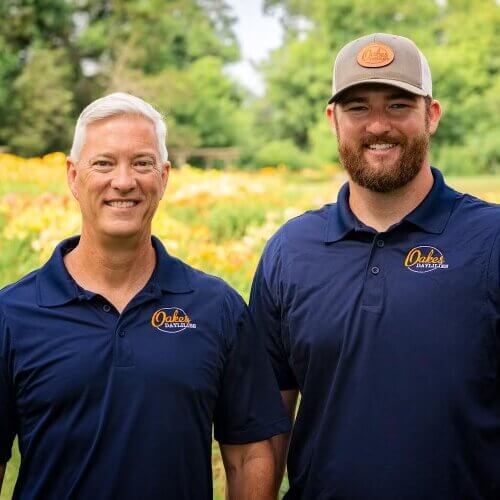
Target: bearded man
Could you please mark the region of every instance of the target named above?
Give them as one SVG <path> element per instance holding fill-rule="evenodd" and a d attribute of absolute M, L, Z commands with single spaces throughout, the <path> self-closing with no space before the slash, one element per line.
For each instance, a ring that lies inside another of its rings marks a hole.
<path fill-rule="evenodd" d="M 437 131 L 442 107 L 432 96 L 431 72 L 424 56 L 410 39 L 388 34 L 374 34 L 349 42 L 337 55 L 334 68 L 333 93 L 325 112 L 338 141 L 340 158 L 350 178 L 340 191 L 337 202 L 290 220 L 268 242 L 254 280 L 250 305 L 265 340 L 285 403 L 293 418 L 299 391 L 301 399 L 290 443 L 286 434 L 272 439 L 275 452 L 282 471 L 288 449 L 289 499 L 398 500 L 492 500 L 500 498 L 500 208 L 447 187 L 440 172 L 429 165 L 429 139 Z"/>

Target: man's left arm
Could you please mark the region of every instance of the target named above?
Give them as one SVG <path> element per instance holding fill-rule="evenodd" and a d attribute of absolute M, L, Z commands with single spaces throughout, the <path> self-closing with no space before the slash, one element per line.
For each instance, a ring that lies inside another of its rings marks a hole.
<path fill-rule="evenodd" d="M 226 500 L 272 500 L 277 498 L 275 464 L 270 441 L 268 440 L 251 443 L 236 445 L 219 444 L 226 473 Z"/>

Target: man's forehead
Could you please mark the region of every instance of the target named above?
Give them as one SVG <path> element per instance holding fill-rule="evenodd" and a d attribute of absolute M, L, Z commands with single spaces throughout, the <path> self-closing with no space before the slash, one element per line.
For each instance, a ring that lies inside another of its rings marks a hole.
<path fill-rule="evenodd" d="M 406 98 L 407 99 L 416 100 L 421 96 L 418 96 L 398 87 L 386 84 L 378 83 L 367 83 L 363 84 L 360 84 L 345 90 L 335 101 L 339 103 L 345 103 L 349 101 L 366 99 L 370 96 L 375 94 L 380 95 L 388 99 Z"/>
<path fill-rule="evenodd" d="M 129 115 L 121 114 L 94 121 L 88 124 L 83 145 L 81 154 L 84 156 L 89 156 L 101 155 L 114 156 L 118 153 L 136 156 L 140 152 L 141 154 L 150 153 L 156 155 L 157 151 L 157 140 L 153 122 L 145 117 L 138 115 Z"/>

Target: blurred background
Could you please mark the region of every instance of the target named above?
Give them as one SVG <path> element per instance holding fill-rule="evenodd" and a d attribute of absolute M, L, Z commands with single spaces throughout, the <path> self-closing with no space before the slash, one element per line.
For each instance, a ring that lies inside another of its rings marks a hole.
<path fill-rule="evenodd" d="M 251 0 L 0 0 L 0 229 L 0 288 L 45 263 L 58 241 L 80 231 L 80 213 L 66 186 L 64 164 L 77 116 L 90 101 L 112 91 L 129 91 L 146 99 L 165 115 L 169 129 L 168 148 L 175 167 L 166 193 L 153 222 L 153 232 L 162 239 L 168 251 L 207 272 L 221 276 L 248 298 L 251 281 L 263 244 L 284 221 L 308 209 L 333 201 L 345 175 L 339 166 L 336 142 L 323 115 L 330 93 L 333 60 L 338 49 L 353 38 L 375 31 L 398 33 L 412 38 L 427 56 L 433 73 L 434 96 L 441 101 L 445 112 L 432 145 L 432 162 L 446 173 L 447 182 L 459 190 L 470 192 L 490 201 L 500 203 L 500 135 L 498 125 L 500 113 L 500 4 L 494 0 Z M 20 458 L 15 444 L 0 499 L 11 499 Z M 214 444 L 214 498 L 223 499 L 224 482 L 221 459 Z"/>
<path fill-rule="evenodd" d="M 446 173 L 460 174 L 495 173 L 499 169 L 500 137 L 497 126 L 500 109 L 500 6 L 496 0 L 380 0 L 157 0 L 4 0 L 0 1 L 0 106 L 0 148 L 22 156 L 39 156 L 53 151 L 68 151 L 75 119 L 85 105 L 98 96 L 117 90 L 131 91 L 151 102 L 166 115 L 170 131 L 168 142 L 177 163 L 219 166 L 230 163 L 246 169 L 285 163 L 290 168 L 316 167 L 337 161 L 336 147 L 324 119 L 324 108 L 330 92 L 332 64 L 337 50 L 349 40 L 372 31 L 391 32 L 411 37 L 428 57 L 433 73 L 435 97 L 442 101 L 445 114 L 433 145 L 433 162 Z M 237 148 L 223 152 L 202 148 Z"/>

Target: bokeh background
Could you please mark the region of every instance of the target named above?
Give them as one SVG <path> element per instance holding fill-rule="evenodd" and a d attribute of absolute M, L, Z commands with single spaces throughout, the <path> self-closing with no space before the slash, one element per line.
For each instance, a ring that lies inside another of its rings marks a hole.
<path fill-rule="evenodd" d="M 172 151 L 199 147 L 238 147 L 237 166 L 246 169 L 284 163 L 290 168 L 316 167 L 337 160 L 336 147 L 324 119 L 324 106 L 329 96 L 334 55 L 345 42 L 369 32 L 392 32 L 411 37 L 428 57 L 433 72 L 434 94 L 444 106 L 444 118 L 434 141 L 433 160 L 446 174 L 498 173 L 500 149 L 498 118 L 500 110 L 500 8 L 498 0 L 298 0 L 263 0 L 262 8 L 280 22 L 280 45 L 256 65 L 265 85 L 264 91 L 244 84 L 228 68 L 242 59 L 235 28 L 238 24 L 234 7 L 249 2 L 216 0 L 4 0 L 0 1 L 0 119 L 0 146 L 25 157 L 68 150 L 75 119 L 83 107 L 95 98 L 112 91 L 123 90 L 142 96 L 167 115 L 170 129 L 169 142 Z M 261 39 L 276 38 L 275 28 L 255 20 L 254 32 L 256 48 Z M 203 166 L 204 159 L 193 157 L 190 162 Z"/>
<path fill-rule="evenodd" d="M 248 298 L 251 279 L 264 242 L 284 221 L 308 209 L 334 200 L 345 175 L 339 165 L 336 144 L 324 118 L 324 108 L 330 93 L 332 63 L 337 50 L 350 39 L 374 31 L 392 32 L 412 37 L 427 55 L 434 75 L 434 95 L 443 103 L 444 115 L 432 146 L 432 162 L 445 173 L 448 184 L 494 202 L 500 202 L 500 135 L 498 125 L 500 110 L 500 3 L 493 0 L 414 0 L 407 2 L 392 0 L 275 0 L 255 1 L 275 24 L 255 21 L 255 48 L 266 36 L 276 40 L 273 51 L 254 59 L 254 80 L 235 69 L 247 55 L 241 52 L 238 28 L 244 0 L 0 0 L 0 233 L 0 288 L 39 266 L 49 257 L 58 240 L 79 232 L 79 212 L 66 187 L 64 164 L 78 113 L 93 99 L 115 90 L 130 91 L 153 103 L 166 117 L 169 129 L 168 146 L 175 166 L 165 200 L 161 204 L 152 228 L 170 252 L 206 271 L 223 277 Z M 10 499 L 17 474 L 19 455 L 15 445 L 0 499 Z M 214 497 L 223 499 L 223 475 L 220 457 L 214 444 Z"/>

